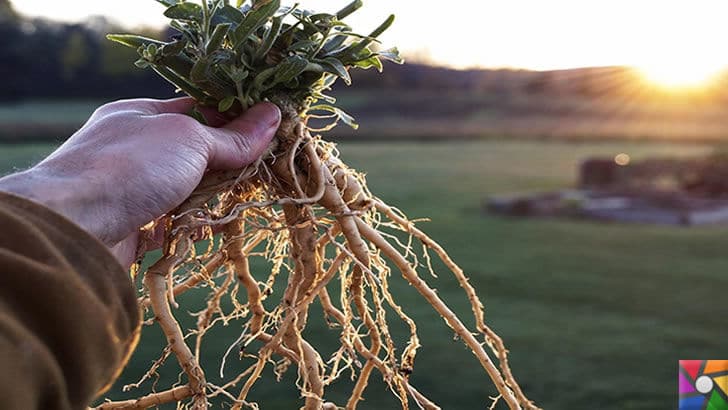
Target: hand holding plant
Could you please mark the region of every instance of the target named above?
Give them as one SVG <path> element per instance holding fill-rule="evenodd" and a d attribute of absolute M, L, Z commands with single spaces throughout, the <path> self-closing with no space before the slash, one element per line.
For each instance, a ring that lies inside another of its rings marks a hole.
<path fill-rule="evenodd" d="M 472 351 L 495 384 L 501 398 L 512 408 L 534 408 L 511 375 L 503 342 L 483 321 L 483 306 L 461 269 L 450 258 L 444 250 L 398 211 L 370 193 L 363 175 L 347 167 L 332 144 L 312 132 L 332 129 L 339 121 L 357 126 L 326 93 L 337 79 L 351 84 L 350 68 L 382 68 L 382 59 L 401 63 L 396 49 L 380 51 L 376 38 L 393 23 L 392 15 L 367 35 L 357 34 L 342 20 L 362 6 L 359 0 L 332 14 L 279 6 L 279 0 L 230 3 L 225 0 L 195 2 L 161 0 L 178 35 L 169 43 L 132 35 L 112 35 L 108 38 L 139 50 L 138 67 L 151 68 L 197 101 L 196 118 L 205 121 L 200 111 L 215 109 L 230 119 L 249 112 L 260 102 L 274 102 L 282 113 L 275 137 L 254 163 L 234 170 L 210 170 L 182 204 L 167 213 L 162 226 L 165 233 L 163 256 L 143 273 L 145 290 L 140 305 L 153 311 L 152 321 L 162 328 L 169 346 L 136 387 L 149 378 L 169 355 L 174 355 L 186 377 L 184 384 L 134 400 L 104 404 L 99 408 L 139 408 L 189 399 L 193 409 L 207 408 L 209 397 L 225 396 L 235 408 L 259 406 L 251 401 L 251 390 L 271 362 L 278 375 L 295 366 L 299 375 L 296 386 L 305 401 L 305 409 L 336 409 L 337 405 L 326 400 L 326 388 L 346 374 L 356 381 L 345 408 L 357 408 L 373 371 L 378 371 L 405 409 L 413 402 L 420 408 L 439 408 L 410 383 L 420 342 L 415 322 L 404 312 L 388 289 L 392 266 L 418 291 Z M 213 326 L 235 325 L 241 332 L 228 351 L 239 350 L 243 360 L 253 359 L 249 367 L 219 386 L 209 382 L 199 360 L 205 336 Z M 428 267 L 431 252 L 455 275 L 471 304 L 478 333 L 473 333 L 418 274 L 418 266 Z M 336 331 L 339 349 L 326 359 L 304 335 L 311 305 L 317 302 Z M 209 292 L 206 308 L 196 313 L 197 327 L 185 335 L 173 313 L 180 295 L 204 284 Z M 403 348 L 396 345 L 385 315 L 389 309 L 409 328 L 409 340 Z M 264 257 L 272 266 L 269 272 L 251 272 L 249 258 Z M 313 118 L 329 120 L 329 124 L 314 130 L 309 122 Z M 194 245 L 204 238 L 210 246 L 201 252 Z M 483 345 L 495 352 L 500 366 L 494 364 Z M 413 249 L 417 240 L 425 252 L 419 258 Z M 409 235 L 409 241 L 400 242 L 395 233 Z M 180 150 L 184 147 L 186 135 L 180 135 Z M 221 238 L 213 237 L 213 230 L 222 232 Z M 147 233 L 159 228 L 149 225 Z"/>

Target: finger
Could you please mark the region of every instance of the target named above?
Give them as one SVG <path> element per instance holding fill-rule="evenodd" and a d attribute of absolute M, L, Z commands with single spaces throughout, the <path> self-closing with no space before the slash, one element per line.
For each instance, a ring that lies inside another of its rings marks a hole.
<path fill-rule="evenodd" d="M 112 114 L 120 112 L 130 112 L 137 113 L 141 115 L 156 115 L 168 113 L 187 113 L 195 106 L 195 100 L 189 96 L 165 100 L 149 99 L 131 99 L 115 101 L 104 105 L 98 108 L 93 115 L 91 119 L 97 119 Z"/>
<path fill-rule="evenodd" d="M 136 258 L 137 247 L 136 244 L 138 240 L 139 232 L 134 232 L 123 240 L 110 248 L 111 252 L 125 269 L 129 269 L 134 262 Z"/>
<path fill-rule="evenodd" d="M 181 97 L 177 98 L 164 100 L 146 99 L 137 100 L 139 105 L 138 109 L 148 115 L 153 115 L 173 113 L 177 113 L 181 114 L 190 112 L 197 102 L 192 97 Z"/>
<path fill-rule="evenodd" d="M 247 110 L 244 114 L 230 122 L 221 128 L 214 128 L 208 127 L 212 140 L 210 157 L 208 162 L 211 169 L 234 169 L 243 167 L 253 162 L 265 152 L 276 132 L 280 122 L 281 113 L 275 104 L 267 103 L 260 103 Z"/>

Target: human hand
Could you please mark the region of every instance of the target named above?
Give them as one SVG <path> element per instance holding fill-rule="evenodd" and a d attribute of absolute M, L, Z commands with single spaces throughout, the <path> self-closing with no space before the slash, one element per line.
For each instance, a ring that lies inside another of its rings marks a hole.
<path fill-rule="evenodd" d="M 254 162 L 267 148 L 279 125 L 281 112 L 272 104 L 258 104 L 236 119 L 217 128 L 203 125 L 185 114 L 193 107 L 194 101 L 188 97 L 170 100 L 125 100 L 111 103 L 98 108 L 85 125 L 51 155 L 29 170 L 0 179 L 0 190 L 10 192 L 35 200 L 62 214 L 95 236 L 110 248 L 126 268 L 133 262 L 140 227 L 170 211 L 183 202 L 193 192 L 207 169 L 237 169 Z"/>

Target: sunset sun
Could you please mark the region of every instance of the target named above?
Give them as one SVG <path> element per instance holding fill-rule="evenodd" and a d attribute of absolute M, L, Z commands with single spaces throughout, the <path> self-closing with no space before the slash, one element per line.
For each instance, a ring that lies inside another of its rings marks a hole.
<path fill-rule="evenodd" d="M 685 61 L 658 61 L 651 63 L 638 66 L 637 68 L 646 81 L 656 86 L 671 89 L 693 89 L 706 87 L 712 84 L 720 74 L 726 70 L 726 66 L 717 62 L 687 60 Z"/>
<path fill-rule="evenodd" d="M 679 17 L 686 10 L 678 8 L 671 9 L 666 7 L 662 12 L 666 19 L 652 23 L 651 33 L 632 39 L 636 44 L 631 57 L 633 66 L 638 69 L 645 81 L 657 87 L 673 90 L 700 90 L 714 86 L 728 66 L 728 60 L 717 39 L 724 38 L 726 34 L 719 30 L 720 25 L 706 17 L 691 19 Z M 677 30 L 673 27 L 680 25 L 684 30 Z"/>

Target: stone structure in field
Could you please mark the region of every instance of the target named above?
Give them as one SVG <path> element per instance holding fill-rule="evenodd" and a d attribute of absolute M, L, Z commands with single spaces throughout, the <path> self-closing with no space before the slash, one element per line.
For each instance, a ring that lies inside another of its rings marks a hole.
<path fill-rule="evenodd" d="M 583 161 L 580 167 L 577 188 L 553 192 L 492 197 L 487 201 L 486 208 L 492 212 L 516 216 L 550 217 L 561 216 L 607 221 L 678 225 L 700 225 L 724 223 L 728 222 L 728 155 L 713 155 L 707 157 L 686 159 L 658 158 L 629 163 L 628 157 L 620 159 L 592 158 Z"/>

